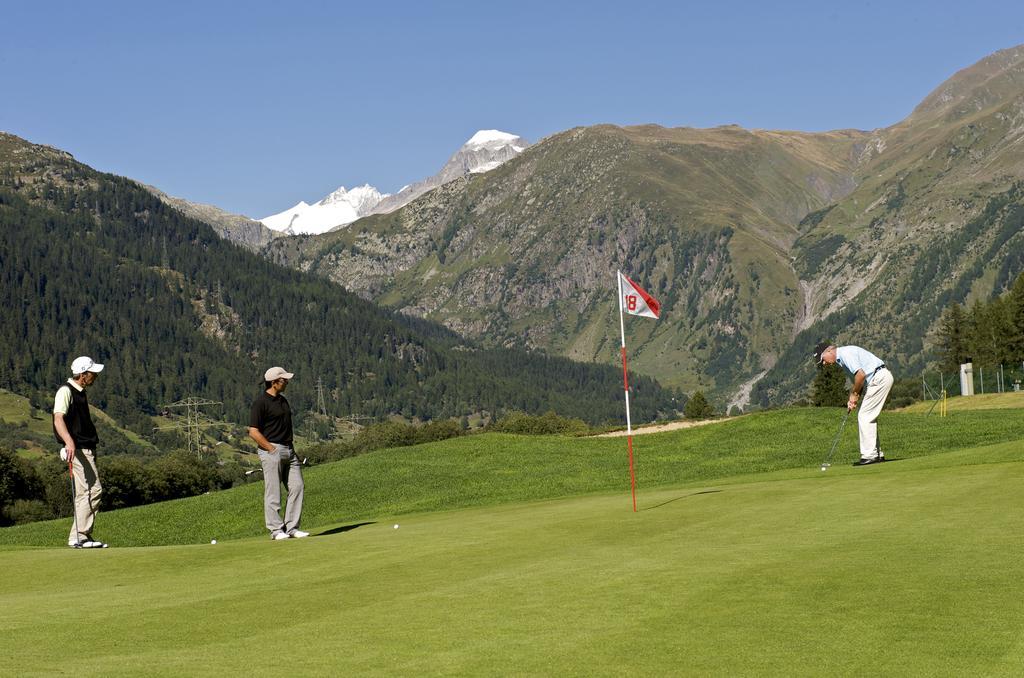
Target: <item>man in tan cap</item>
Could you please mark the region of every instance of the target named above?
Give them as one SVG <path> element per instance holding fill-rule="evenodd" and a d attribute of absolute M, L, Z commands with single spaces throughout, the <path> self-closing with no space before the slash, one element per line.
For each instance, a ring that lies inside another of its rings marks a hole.
<path fill-rule="evenodd" d="M 307 537 L 309 533 L 299 530 L 304 491 L 300 462 L 293 449 L 292 417 L 289 403 L 282 394 L 294 375 L 280 367 L 271 367 L 264 375 L 264 390 L 256 399 L 251 408 L 248 432 L 251 438 L 258 444 L 265 485 L 264 500 L 265 524 L 274 540 Z M 288 491 L 284 520 L 280 515 L 281 491 L 280 486 L 283 481 Z"/>
<path fill-rule="evenodd" d="M 104 367 L 85 355 L 75 359 L 71 364 L 72 377 L 56 391 L 53 414 L 53 430 L 56 441 L 64 446 L 61 451 L 61 459 L 68 464 L 73 486 L 74 520 L 67 544 L 73 548 L 106 548 L 106 544 L 93 539 L 91 535 L 102 491 L 95 459 L 95 451 L 98 444 L 98 436 L 91 417 L 85 389 L 92 385 Z"/>

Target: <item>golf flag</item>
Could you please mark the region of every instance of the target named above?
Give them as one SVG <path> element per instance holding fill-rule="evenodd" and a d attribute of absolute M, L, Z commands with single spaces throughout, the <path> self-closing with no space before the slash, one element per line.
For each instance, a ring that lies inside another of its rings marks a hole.
<path fill-rule="evenodd" d="M 625 341 L 623 312 L 658 319 L 660 315 L 660 304 L 644 290 L 618 270 L 617 275 L 620 321 L 621 345 L 627 426 L 627 438 L 633 507 L 634 512 L 637 512 L 636 497 L 636 480 L 635 475 L 629 397 L 628 374 Z"/>
<path fill-rule="evenodd" d="M 658 319 L 660 315 L 660 303 L 638 285 L 619 271 L 620 287 L 620 295 L 623 309 L 626 313 Z"/>

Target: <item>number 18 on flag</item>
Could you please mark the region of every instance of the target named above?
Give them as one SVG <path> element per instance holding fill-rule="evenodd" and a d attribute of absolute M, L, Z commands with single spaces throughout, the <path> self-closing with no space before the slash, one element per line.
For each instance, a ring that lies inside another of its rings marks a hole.
<path fill-rule="evenodd" d="M 620 272 L 618 272 L 622 308 L 626 313 L 658 319 L 660 315 L 660 303 L 638 285 Z"/>
<path fill-rule="evenodd" d="M 633 507 L 634 512 L 637 512 L 636 495 L 636 479 L 634 467 L 628 376 L 624 330 L 623 313 L 658 319 L 660 315 L 660 303 L 626 276 L 619 271 L 617 280 L 618 286 L 620 318 L 621 346 L 621 353 L 623 368 L 623 378 L 626 412 L 628 449 Z"/>

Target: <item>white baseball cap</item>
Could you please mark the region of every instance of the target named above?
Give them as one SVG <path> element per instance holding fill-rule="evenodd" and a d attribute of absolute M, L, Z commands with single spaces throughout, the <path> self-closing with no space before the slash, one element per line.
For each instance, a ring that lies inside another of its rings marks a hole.
<path fill-rule="evenodd" d="M 89 357 L 85 356 L 77 357 L 72 363 L 71 366 L 72 373 L 76 376 L 86 372 L 100 373 L 104 369 L 104 365 L 96 363 Z"/>
<path fill-rule="evenodd" d="M 281 367 L 276 366 L 266 370 L 264 377 L 265 381 L 271 382 L 282 378 L 291 380 L 295 375 L 292 373 L 288 372 Z"/>

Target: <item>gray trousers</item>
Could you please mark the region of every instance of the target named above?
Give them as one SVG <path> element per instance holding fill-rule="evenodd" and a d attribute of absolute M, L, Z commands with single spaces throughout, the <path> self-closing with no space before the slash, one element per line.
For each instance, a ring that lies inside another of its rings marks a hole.
<path fill-rule="evenodd" d="M 274 443 L 274 452 L 258 451 L 265 482 L 264 501 L 265 525 L 272 535 L 281 532 L 289 533 L 299 528 L 304 492 L 304 486 L 299 459 L 290 447 Z M 283 522 L 280 515 L 282 482 L 287 489 L 287 504 Z"/>

